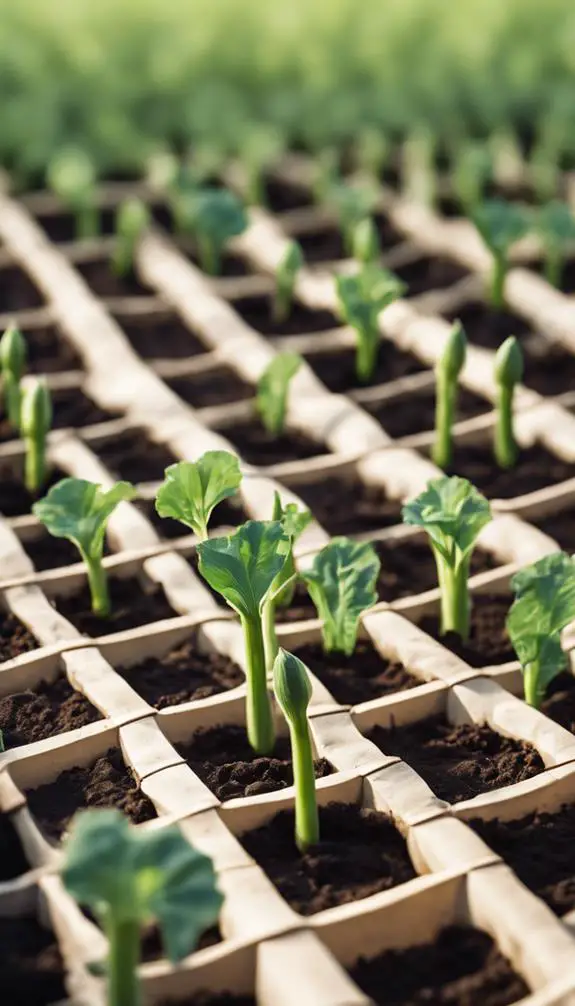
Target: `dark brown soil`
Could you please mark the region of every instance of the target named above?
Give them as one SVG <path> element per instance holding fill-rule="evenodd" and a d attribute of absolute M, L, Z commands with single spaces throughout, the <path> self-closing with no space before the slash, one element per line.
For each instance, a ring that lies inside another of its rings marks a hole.
<path fill-rule="evenodd" d="M 53 601 L 58 611 L 65 617 L 84 635 L 97 637 L 134 628 L 164 619 L 175 617 L 176 613 L 169 605 L 162 588 L 158 587 L 149 591 L 144 590 L 137 576 L 123 579 L 109 578 L 109 584 L 111 603 L 111 613 L 106 619 L 92 613 L 90 592 L 86 583 L 79 592 L 66 596 L 56 597 Z"/>
<path fill-rule="evenodd" d="M 250 746 L 244 726 L 229 725 L 197 732 L 191 741 L 185 744 L 176 745 L 178 751 L 201 780 L 223 801 L 238 797 L 255 796 L 283 789 L 293 784 L 293 776 L 289 738 L 278 738 L 272 758 L 260 756 Z M 316 778 L 321 778 L 332 773 L 332 767 L 326 759 L 318 759 L 315 763 Z"/>
<path fill-rule="evenodd" d="M 414 878 L 415 874 L 404 839 L 386 815 L 352 805 L 331 804 L 319 810 L 320 843 L 303 855 L 298 852 L 294 840 L 294 815 L 292 811 L 283 811 L 262 827 L 240 836 L 240 840 L 248 852 L 260 865 L 293 909 L 306 916 L 387 890 Z"/>
<path fill-rule="evenodd" d="M 279 213 L 310 206 L 312 201 L 310 191 L 306 188 L 293 182 L 289 182 L 275 178 L 267 178 L 264 183 L 266 205 L 275 213 Z"/>
<path fill-rule="evenodd" d="M 0 617 L 0 661 L 6 661 L 38 648 L 38 644 L 31 632 L 12 613 L 3 613 Z"/>
<path fill-rule="evenodd" d="M 196 640 L 192 637 L 174 648 L 162 657 L 151 657 L 131 668 L 117 670 L 143 698 L 157 709 L 162 709 L 192 700 L 203 699 L 235 687 L 243 683 L 245 679 L 240 667 L 227 657 L 214 651 L 204 652 L 199 649 Z"/>
<path fill-rule="evenodd" d="M 183 1000 L 178 999 L 177 1006 L 257 1006 L 255 998 L 249 995 L 245 996 L 236 996 L 231 993 L 224 993 L 215 995 L 210 992 L 206 992 L 200 991 L 190 998 Z M 161 1004 L 161 1006 L 176 1006 L 175 1001 L 171 1000 Z"/>
<path fill-rule="evenodd" d="M 132 275 L 121 277 L 115 275 L 107 258 L 86 262 L 77 263 L 76 268 L 84 278 L 94 293 L 98 296 L 104 298 L 132 297 L 137 296 L 150 296 L 151 290 Z"/>
<path fill-rule="evenodd" d="M 575 464 L 570 464 L 556 457 L 542 447 L 537 445 L 522 451 L 517 465 L 512 470 L 497 469 L 490 445 L 458 445 L 455 452 L 455 460 L 448 473 L 462 476 L 470 481 L 489 498 L 513 498 L 559 483 L 575 476 Z"/>
<path fill-rule="evenodd" d="M 480 302 L 472 302 L 464 306 L 460 307 L 454 312 L 446 314 L 449 320 L 459 320 L 464 328 L 468 340 L 485 348 L 496 350 L 506 338 L 513 335 L 522 340 L 529 335 L 528 325 L 521 318 L 506 311 L 494 311 L 488 304 Z"/>
<path fill-rule="evenodd" d="M 253 398 L 254 390 L 249 384 L 245 382 L 229 367 L 223 365 L 215 367 L 210 371 L 191 376 L 174 378 L 166 381 L 169 387 L 187 403 L 197 409 Z"/>
<path fill-rule="evenodd" d="M 157 319 L 150 316 L 123 320 L 121 316 L 118 321 L 132 346 L 144 359 L 186 359 L 206 352 L 206 348 L 202 343 L 186 326 L 177 316 L 173 315 L 168 318 Z"/>
<path fill-rule="evenodd" d="M 121 413 L 110 413 L 100 408 L 78 389 L 52 391 L 53 416 L 52 429 L 77 428 L 99 423 L 107 422 L 118 417 Z M 0 443 L 16 439 L 20 432 L 15 430 L 4 416 L 0 421 Z"/>
<path fill-rule="evenodd" d="M 546 696 L 541 705 L 541 711 L 546 715 L 569 731 L 575 734 L 575 677 L 565 670 L 555 677 L 547 687 Z"/>
<path fill-rule="evenodd" d="M 64 981 L 64 964 L 54 935 L 42 927 L 34 918 L 0 917 L 0 968 L 2 975 L 2 1000 L 5 1006 L 46 1006 L 67 999 Z"/>
<path fill-rule="evenodd" d="M 221 268 L 216 278 L 223 277 L 229 278 L 246 276 L 251 274 L 251 270 L 248 263 L 238 256 L 227 254 L 222 257 Z M 186 247 L 183 251 L 184 255 L 195 265 L 201 268 L 201 263 L 198 255 L 193 252 L 189 252 Z M 189 247 L 189 239 L 183 243 Z M 210 280 L 213 277 L 209 276 Z"/>
<path fill-rule="evenodd" d="M 0 814 L 0 882 L 11 880 L 28 871 L 29 867 L 18 835 L 10 817 L 6 814 Z"/>
<path fill-rule="evenodd" d="M 40 536 L 22 543 L 26 552 L 32 560 L 36 569 L 41 570 L 52 569 L 82 562 L 78 549 L 67 539 L 51 537 L 47 532 Z"/>
<path fill-rule="evenodd" d="M 434 257 L 424 257 L 394 269 L 394 273 L 407 285 L 406 297 L 413 297 L 428 292 L 449 287 L 469 276 L 469 271 L 448 258 Z"/>
<path fill-rule="evenodd" d="M 428 542 L 422 539 L 414 540 L 404 540 L 373 541 L 373 545 L 381 561 L 381 568 L 377 584 L 378 597 L 380 601 L 390 602 L 399 598 L 418 594 L 438 587 L 436 564 Z M 490 554 L 480 549 L 475 549 L 471 557 L 470 572 L 473 575 L 496 568 L 497 564 Z"/>
<path fill-rule="evenodd" d="M 352 978 L 377 1006 L 480 1006 L 508 1006 L 529 994 L 529 989 L 523 980 L 514 970 L 487 933 L 469 926 L 455 925 L 442 929 L 432 943 L 413 946 L 403 950 L 391 950 L 371 959 L 361 958 L 350 972 Z"/>
<path fill-rule="evenodd" d="M 72 370 L 82 370 L 81 358 L 71 345 L 54 325 L 23 330 L 27 346 L 28 354 L 28 368 L 29 372 L 44 374 Z"/>
<path fill-rule="evenodd" d="M 415 392 L 406 397 L 387 399 L 379 403 L 366 403 L 365 407 L 381 424 L 389 436 L 396 438 L 409 436 L 433 430 L 435 425 L 435 391 L 429 390 Z M 463 388 L 459 389 L 455 421 L 457 422 L 484 414 L 492 408 L 489 403 Z"/>
<path fill-rule="evenodd" d="M 317 612 L 304 583 L 297 580 L 295 587 L 293 598 L 289 606 L 282 608 L 276 608 L 276 622 L 283 623 L 296 622 L 309 619 L 317 618 Z"/>
<path fill-rule="evenodd" d="M 336 653 L 325 653 L 320 644 L 309 644 L 295 648 L 295 653 L 321 682 L 325 685 L 336 700 L 343 705 L 353 705 L 412 688 L 420 684 L 420 680 L 409 673 L 401 663 L 388 660 L 379 654 L 370 642 L 359 641 L 351 657 Z"/>
<path fill-rule="evenodd" d="M 230 441 L 244 460 L 250 464 L 261 466 L 272 465 L 278 463 L 296 461 L 326 453 L 327 449 L 318 442 L 297 431 L 286 431 L 278 435 L 271 434 L 257 419 L 252 421 L 239 422 L 222 430 L 223 435 Z"/>
<path fill-rule="evenodd" d="M 47 214 L 39 216 L 38 221 L 53 242 L 57 243 L 66 242 L 73 242 L 77 240 L 77 226 L 74 214 L 66 212 L 55 214 Z M 115 211 L 108 209 L 101 209 L 98 213 L 98 236 L 109 236 L 115 234 Z"/>
<path fill-rule="evenodd" d="M 162 537 L 170 539 L 193 533 L 191 529 L 179 522 L 171 518 L 161 518 L 158 514 L 153 500 L 140 499 L 135 501 L 135 504 L 153 524 L 155 529 Z M 234 527 L 245 522 L 248 518 L 239 503 L 239 495 L 223 501 L 215 508 L 210 517 L 210 530 L 222 527 Z"/>
<path fill-rule="evenodd" d="M 325 228 L 311 233 L 297 234 L 297 240 L 301 247 L 307 264 L 313 264 L 321 262 L 334 261 L 347 257 L 342 235 L 339 229 L 335 226 Z"/>
<path fill-rule="evenodd" d="M 10 468 L 6 467 L 0 472 L 0 511 L 6 518 L 30 513 L 32 505 L 35 500 L 26 489 L 21 478 L 14 475 Z M 45 494 L 51 486 L 68 475 L 60 469 L 55 468 L 49 473 L 46 484 L 40 495 Z"/>
<path fill-rule="evenodd" d="M 311 482 L 300 483 L 290 482 L 290 487 L 310 509 L 316 519 L 330 535 L 345 535 L 374 530 L 401 523 L 401 502 L 394 500 L 388 500 L 382 488 L 375 486 L 369 486 L 350 473 L 338 475 L 329 475 L 317 483 Z"/>
<path fill-rule="evenodd" d="M 534 747 L 526 742 L 503 736 L 486 725 L 466 724 L 452 726 L 443 715 L 400 727 L 375 727 L 367 736 L 387 755 L 398 756 L 419 773 L 438 797 L 453 804 L 470 799 L 481 793 L 487 792 L 528 779 L 544 770 L 543 761 Z"/>
<path fill-rule="evenodd" d="M 575 552 L 575 507 L 573 505 L 558 513 L 549 515 L 542 517 L 529 517 L 529 522 L 554 539 L 560 546 L 564 550 L 570 553 Z"/>
<path fill-rule="evenodd" d="M 329 390 L 339 393 L 362 386 L 355 373 L 355 349 L 345 349 L 307 355 L 308 362 L 316 374 Z M 415 357 L 398 349 L 389 341 L 381 341 L 379 349 L 377 364 L 369 385 L 378 385 L 425 370 L 424 365 Z"/>
<path fill-rule="evenodd" d="M 10 313 L 25 309 L 39 307 L 43 302 L 41 295 L 30 279 L 24 271 L 15 266 L 0 269 L 0 313 Z"/>
<path fill-rule="evenodd" d="M 234 303 L 234 308 L 248 324 L 261 333 L 268 336 L 286 336 L 306 333 L 314 333 L 337 328 L 341 323 L 334 315 L 327 311 L 318 310 L 312 311 L 294 302 L 289 318 L 282 322 L 275 322 L 272 313 L 272 307 L 273 299 L 262 296 L 242 299 Z"/>
<path fill-rule="evenodd" d="M 427 615 L 420 621 L 421 628 L 459 656 L 473 667 L 481 667 L 502 664 L 517 658 L 508 636 L 505 623 L 508 612 L 513 599 L 507 595 L 489 594 L 473 594 L 472 599 L 470 632 L 469 639 L 464 643 L 456 633 L 450 632 L 444 635 L 440 635 L 438 615 Z"/>
<path fill-rule="evenodd" d="M 102 461 L 114 475 L 134 483 L 163 480 L 165 469 L 177 460 L 167 448 L 148 439 L 143 429 L 133 429 L 118 434 L 97 444 L 96 450 Z"/>
<path fill-rule="evenodd" d="M 102 718 L 98 710 L 79 692 L 73 689 L 64 674 L 52 682 L 45 681 L 39 682 L 34 689 L 28 689 L 0 698 L 0 728 L 7 749 L 42 740 L 94 722 Z"/>
<path fill-rule="evenodd" d="M 156 817 L 156 812 L 151 802 L 139 789 L 129 769 L 124 763 L 119 749 L 111 749 L 87 767 L 77 767 L 64 771 L 52 782 L 26 792 L 29 808 L 44 833 L 52 840 L 59 840 L 65 831 L 76 810 L 98 807 L 115 807 L 122 811 L 133 823 L 138 824 Z"/>
<path fill-rule="evenodd" d="M 575 907 L 575 864 L 573 856 L 575 837 L 575 805 L 565 805 L 557 813 L 541 813 L 536 811 L 516 820 L 503 821 L 498 819 L 487 821 L 476 819 L 468 822 L 496 854 L 500 855 L 529 889 L 544 900 L 557 915 L 563 915 Z"/>

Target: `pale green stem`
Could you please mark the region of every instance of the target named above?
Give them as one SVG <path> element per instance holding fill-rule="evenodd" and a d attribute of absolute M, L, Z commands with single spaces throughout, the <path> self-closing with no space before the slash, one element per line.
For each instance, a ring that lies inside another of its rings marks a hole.
<path fill-rule="evenodd" d="M 438 578 L 441 594 L 441 635 L 455 631 L 464 641 L 469 637 L 470 615 L 470 606 L 468 586 L 469 566 L 469 556 L 458 564 L 449 565 L 435 549 L 434 551 L 438 573 Z"/>
<path fill-rule="evenodd" d="M 262 610 L 262 621 L 267 677 L 271 675 L 275 659 L 277 655 L 279 647 L 275 625 L 276 609 L 276 602 L 269 597 L 264 604 Z"/>
<path fill-rule="evenodd" d="M 539 676 L 540 670 L 538 661 L 534 661 L 525 665 L 523 669 L 524 688 L 525 700 L 527 704 L 537 709 L 539 708 L 543 696 L 544 690 L 540 688 L 539 681 Z"/>
<path fill-rule="evenodd" d="M 275 734 L 270 696 L 267 685 L 266 660 L 261 619 L 259 615 L 255 617 L 240 616 L 244 635 L 247 678 L 246 715 L 248 739 L 255 752 L 264 755 L 270 754 L 275 744 Z"/>
<path fill-rule="evenodd" d="M 85 553 L 83 557 L 87 567 L 88 579 L 91 597 L 92 606 L 92 610 L 95 615 L 102 617 L 107 617 L 110 613 L 111 608 L 107 574 L 102 564 L 101 557 L 97 559 L 90 558 Z"/>
<path fill-rule="evenodd" d="M 45 437 L 43 436 L 32 436 L 24 438 L 26 452 L 25 455 L 25 484 L 26 488 L 31 495 L 37 495 L 44 484 L 46 477 Z"/>
<path fill-rule="evenodd" d="M 220 251 L 215 241 L 210 237 L 206 235 L 197 235 L 198 253 L 202 269 L 209 275 L 218 275 L 221 271 L 221 260 Z"/>
<path fill-rule="evenodd" d="M 517 463 L 519 451 L 514 435 L 513 420 L 513 402 L 514 386 L 498 385 L 497 392 L 496 419 L 494 434 L 494 452 L 496 461 L 500 468 L 507 469 L 511 468 Z"/>
<path fill-rule="evenodd" d="M 300 723 L 289 724 L 290 730 L 295 792 L 295 836 L 296 844 L 301 853 L 305 853 L 309 847 L 319 842 L 319 824 L 312 748 L 307 718 L 304 713 Z"/>
<path fill-rule="evenodd" d="M 108 1006 L 140 1006 L 141 1001 L 139 981 L 137 971 L 140 955 L 140 935 L 138 922 L 131 920 L 125 920 L 117 922 L 110 918 L 106 926 L 106 931 L 109 942 L 107 986 L 108 996 Z"/>
<path fill-rule="evenodd" d="M 290 314 L 292 303 L 292 290 L 293 286 L 292 282 L 281 278 L 277 278 L 275 294 L 272 303 L 272 318 L 275 323 L 280 324 L 286 321 Z"/>
<path fill-rule="evenodd" d="M 432 457 L 434 462 L 443 469 L 447 469 L 452 462 L 452 433 L 457 393 L 457 380 L 453 381 L 438 373 L 436 381 L 435 438 L 432 451 Z"/>
<path fill-rule="evenodd" d="M 11 373 L 8 371 L 4 374 L 3 381 L 3 386 L 7 412 L 9 421 L 11 425 L 14 429 L 19 430 L 20 426 L 21 402 L 21 393 L 19 380 Z"/>
<path fill-rule="evenodd" d="M 368 383 L 372 378 L 376 367 L 379 344 L 379 332 L 376 324 L 372 329 L 357 330 L 356 361 L 356 376 L 361 383 Z"/>

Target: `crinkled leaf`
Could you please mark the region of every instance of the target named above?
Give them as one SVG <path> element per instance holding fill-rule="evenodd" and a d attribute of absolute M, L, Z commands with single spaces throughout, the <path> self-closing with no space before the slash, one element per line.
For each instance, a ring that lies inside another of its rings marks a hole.
<path fill-rule="evenodd" d="M 258 412 L 266 429 L 277 436 L 284 428 L 287 399 L 290 382 L 299 369 L 303 361 L 299 354 L 292 352 L 285 352 L 277 354 L 259 379 L 257 390 L 256 403 Z"/>
<path fill-rule="evenodd" d="M 134 499 L 136 492 L 135 488 L 128 482 L 119 482 L 105 492 L 98 484 L 85 480 L 73 478 L 65 478 L 52 487 L 44 498 L 33 505 L 33 513 L 46 527 L 52 536 L 71 540 L 82 552 L 91 558 L 99 558 L 102 554 L 104 537 L 108 520 L 116 507 L 121 501 Z"/>
<path fill-rule="evenodd" d="M 504 255 L 514 243 L 527 234 L 530 228 L 530 221 L 526 211 L 516 204 L 507 202 L 501 199 L 495 199 L 487 201 L 476 207 L 472 215 L 472 219 L 485 243 L 495 256 Z"/>
<path fill-rule="evenodd" d="M 222 595 L 231 607 L 241 615 L 248 617 L 256 617 L 275 578 L 282 568 L 289 553 L 290 540 L 279 521 L 248 521 L 231 536 L 216 538 L 198 544 L 199 570 L 210 586 Z"/>
<path fill-rule="evenodd" d="M 489 503 L 485 498 L 468 480 L 454 476 L 444 476 L 429 482 L 426 489 L 416 498 L 403 506 L 402 513 L 404 523 L 424 528 L 446 561 L 463 559 L 470 553 L 482 528 L 492 519 Z M 453 547 L 459 552 L 459 557 L 453 555 Z"/>
<path fill-rule="evenodd" d="M 156 499 L 156 509 L 160 517 L 169 517 L 174 518 L 189 527 L 199 536 L 206 537 L 209 520 L 213 510 L 220 502 L 236 493 L 242 478 L 237 456 L 225 451 L 211 451 L 203 454 L 197 462 L 182 461 L 168 467 L 165 472 L 165 480 L 158 492 Z"/>
<path fill-rule="evenodd" d="M 376 584 L 380 568 L 380 561 L 371 544 L 355 542 L 341 536 L 332 540 L 315 558 L 311 569 L 302 574 L 322 622 L 322 632 L 325 649 L 329 651 L 339 651 L 349 655 L 353 652 L 356 643 L 360 617 L 363 612 L 377 602 Z"/>

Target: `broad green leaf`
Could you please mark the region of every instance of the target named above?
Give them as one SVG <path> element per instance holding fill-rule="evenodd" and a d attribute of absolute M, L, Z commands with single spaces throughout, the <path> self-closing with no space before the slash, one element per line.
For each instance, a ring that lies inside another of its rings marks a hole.
<path fill-rule="evenodd" d="M 341 227 L 346 231 L 351 231 L 364 218 L 372 213 L 377 203 L 377 190 L 371 186 L 360 186 L 343 183 L 333 183 L 326 193 L 325 199 L 328 206 L 332 207 L 338 218 Z"/>
<path fill-rule="evenodd" d="M 136 492 L 135 488 L 128 482 L 119 482 L 106 492 L 98 484 L 82 479 L 66 478 L 54 485 L 43 499 L 33 505 L 32 509 L 34 514 L 54 537 L 70 539 L 87 557 L 96 559 L 101 557 L 107 522 L 113 511 L 121 501 L 134 499 Z"/>
<path fill-rule="evenodd" d="M 527 212 L 518 205 L 501 199 L 495 199 L 486 201 L 475 208 L 472 214 L 472 220 L 487 246 L 496 257 L 504 257 L 514 243 L 526 235 L 530 228 L 530 220 Z"/>
<path fill-rule="evenodd" d="M 376 584 L 380 568 L 380 561 L 371 544 L 355 542 L 341 536 L 332 540 L 315 558 L 311 569 L 302 574 L 322 622 L 322 633 L 326 651 L 339 651 L 349 655 L 353 652 L 356 643 L 360 617 L 363 612 L 377 602 Z"/>
<path fill-rule="evenodd" d="M 295 589 L 295 580 L 279 593 L 281 586 L 294 577 L 296 573 L 293 551 L 293 545 L 311 521 L 313 516 L 309 510 L 300 510 L 297 504 L 289 503 L 283 506 L 278 491 L 274 495 L 274 505 L 272 519 L 280 521 L 283 529 L 290 539 L 289 552 L 283 567 L 273 583 L 271 592 L 274 596 L 274 603 L 276 607 L 287 607 L 291 602 Z"/>
<path fill-rule="evenodd" d="M 220 189 L 205 187 L 194 191 L 189 194 L 189 217 L 191 229 L 198 234 L 207 236 L 218 246 L 223 245 L 229 238 L 241 234 L 247 227 L 247 217 L 243 206 L 239 199 L 231 192 L 225 189 Z"/>
<path fill-rule="evenodd" d="M 341 275 L 336 277 L 336 287 L 341 313 L 345 321 L 360 332 L 371 329 L 376 325 L 378 316 L 381 311 L 404 293 L 406 287 L 393 273 L 372 263 L 365 266 L 353 275 Z"/>
<path fill-rule="evenodd" d="M 558 200 L 553 200 L 538 210 L 535 217 L 535 227 L 546 245 L 557 246 L 562 249 L 567 243 L 575 241 L 575 220 L 569 205 Z"/>
<path fill-rule="evenodd" d="M 403 506 L 402 513 L 404 523 L 424 528 L 432 541 L 446 560 L 452 565 L 459 559 L 454 553 L 455 548 L 461 559 L 465 558 L 472 549 L 482 528 L 492 519 L 489 503 L 481 493 L 467 480 L 454 476 L 444 476 L 429 482 L 426 489 L 416 498 Z"/>
<path fill-rule="evenodd" d="M 200 543 L 197 548 L 200 572 L 211 587 L 222 595 L 231 607 L 241 615 L 250 618 L 257 617 L 275 578 L 282 568 L 289 553 L 291 541 L 279 521 L 248 521 L 231 536 L 211 539 Z"/>
<path fill-rule="evenodd" d="M 292 352 L 277 353 L 260 378 L 257 387 L 256 405 L 263 424 L 270 433 L 277 435 L 281 433 L 284 427 L 288 392 L 290 383 L 302 364 L 303 360 L 299 354 Z"/>
<path fill-rule="evenodd" d="M 203 454 L 197 462 L 182 461 L 168 467 L 165 472 L 165 480 L 158 491 L 156 499 L 156 509 L 160 517 L 169 517 L 174 518 L 189 527 L 199 536 L 203 538 L 207 537 L 209 519 L 215 507 L 221 502 L 235 493 L 240 485 L 242 477 L 237 456 L 225 451 L 211 451 Z"/>

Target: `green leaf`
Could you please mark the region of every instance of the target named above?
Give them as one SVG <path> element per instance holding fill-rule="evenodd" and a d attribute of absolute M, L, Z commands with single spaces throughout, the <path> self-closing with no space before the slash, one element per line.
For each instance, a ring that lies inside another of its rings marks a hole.
<path fill-rule="evenodd" d="M 66 478 L 54 485 L 43 499 L 33 505 L 32 509 L 34 514 L 54 537 L 70 539 L 86 556 L 95 559 L 101 557 L 107 523 L 116 506 L 122 501 L 134 499 L 136 492 L 135 488 L 128 482 L 119 482 L 107 491 L 103 491 L 100 485 L 86 480 L 71 478 Z"/>
<path fill-rule="evenodd" d="M 377 192 L 374 186 L 357 186 L 336 182 L 331 185 L 326 194 L 325 198 L 327 205 L 331 207 L 337 215 L 340 225 L 344 231 L 352 231 L 361 220 L 372 213 L 377 203 Z"/>
<path fill-rule="evenodd" d="M 270 433 L 277 435 L 281 433 L 284 427 L 288 392 L 290 383 L 304 361 L 299 354 L 292 352 L 284 352 L 275 356 L 260 378 L 257 387 L 256 405 L 263 424 Z"/>
<path fill-rule="evenodd" d="M 472 549 L 481 530 L 492 518 L 489 503 L 481 493 L 467 480 L 454 476 L 444 476 L 430 482 L 425 490 L 416 498 L 402 507 L 402 514 L 404 523 L 421 527 L 425 529 L 433 543 L 448 562 L 451 558 L 451 564 L 460 559 L 465 558 Z M 454 555 L 454 548 L 459 555 Z"/>
<path fill-rule="evenodd" d="M 530 220 L 527 212 L 515 203 L 509 203 L 501 199 L 494 199 L 487 201 L 476 207 L 472 214 L 472 220 L 487 246 L 497 258 L 504 257 L 512 245 L 527 234 L 530 228 Z"/>
<path fill-rule="evenodd" d="M 315 557 L 312 568 L 302 574 L 322 622 L 322 631 L 324 646 L 327 651 L 339 651 L 349 655 L 353 652 L 356 643 L 360 617 L 363 612 L 377 602 L 376 584 L 380 569 L 380 561 L 371 544 L 352 541 L 344 537 L 335 538 Z"/>
<path fill-rule="evenodd" d="M 78 148 L 69 147 L 60 151 L 49 163 L 47 175 L 48 183 L 54 192 L 68 205 L 73 207 L 82 206 L 91 198 L 96 182 L 96 174 L 93 162 L 86 152 Z"/>
<path fill-rule="evenodd" d="M 227 240 L 242 233 L 247 228 L 247 218 L 244 207 L 238 198 L 228 190 L 205 187 L 189 193 L 189 220 L 191 229 L 196 233 L 207 237 L 218 246 L 222 246 Z"/>
<path fill-rule="evenodd" d="M 289 553 L 290 540 L 279 521 L 248 521 L 231 536 L 216 538 L 200 543 L 197 548 L 200 572 L 211 587 L 222 595 L 231 607 L 244 617 L 251 618 L 257 617 L 275 578 L 282 568 Z"/>
<path fill-rule="evenodd" d="M 575 242 L 575 221 L 569 205 L 558 200 L 554 200 L 539 209 L 535 217 L 535 229 L 541 236 L 546 245 L 562 249 L 571 242 Z"/>
<path fill-rule="evenodd" d="M 189 527 L 200 537 L 207 537 L 209 519 L 215 507 L 221 502 L 235 493 L 240 485 L 242 477 L 237 456 L 225 451 L 211 451 L 203 454 L 197 462 L 182 461 L 168 467 L 165 472 L 165 480 L 158 491 L 156 499 L 156 509 L 160 517 L 169 517 L 174 518 Z"/>
<path fill-rule="evenodd" d="M 373 328 L 377 323 L 379 313 L 404 293 L 406 287 L 393 273 L 374 264 L 368 264 L 354 275 L 341 275 L 336 277 L 336 287 L 341 313 L 345 321 L 360 333 Z"/>
<path fill-rule="evenodd" d="M 296 570 L 293 555 L 293 545 L 306 528 L 313 518 L 310 510 L 300 510 L 298 505 L 294 503 L 289 503 L 283 506 L 278 491 L 274 495 L 274 505 L 272 519 L 280 521 L 284 532 L 288 535 L 290 542 L 289 552 L 283 567 L 275 579 L 270 593 L 274 595 L 274 603 L 276 607 L 287 607 L 292 601 L 295 589 L 295 580 L 282 590 L 279 589 L 296 575 Z"/>

